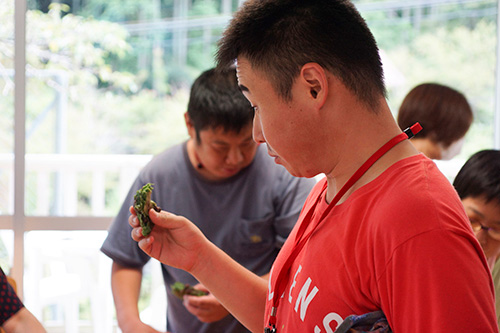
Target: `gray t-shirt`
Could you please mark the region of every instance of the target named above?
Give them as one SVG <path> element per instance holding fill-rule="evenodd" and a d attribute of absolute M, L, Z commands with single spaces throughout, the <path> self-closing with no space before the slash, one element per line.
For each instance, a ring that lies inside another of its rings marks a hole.
<path fill-rule="evenodd" d="M 253 162 L 238 174 L 228 179 L 217 182 L 207 181 L 200 177 L 189 160 L 185 142 L 166 150 L 158 155 L 143 168 L 132 186 L 123 204 L 110 229 L 101 251 L 120 265 L 140 268 L 150 259 L 130 237 L 131 228 L 128 223 L 129 208 L 133 203 L 133 197 L 137 190 L 148 182 L 154 184 L 152 199 L 164 210 L 184 216 L 197 225 L 206 237 L 243 266 L 259 275 L 268 273 L 281 246 L 296 222 L 306 198 L 315 183 L 312 179 L 298 178 L 291 176 L 284 167 L 277 165 L 268 155 L 264 145 L 259 147 Z M 192 276 L 184 271 L 162 264 L 162 269 L 167 291 L 167 331 L 175 333 L 198 332 L 249 332 L 231 316 L 212 324 L 203 323 L 185 309 L 181 301 L 170 292 L 170 285 L 177 281 L 194 285 L 198 283 Z"/>

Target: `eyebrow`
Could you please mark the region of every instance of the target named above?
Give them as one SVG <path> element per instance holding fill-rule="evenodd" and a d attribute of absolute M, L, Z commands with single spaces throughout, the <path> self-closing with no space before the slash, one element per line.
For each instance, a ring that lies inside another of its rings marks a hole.
<path fill-rule="evenodd" d="M 212 142 L 215 144 L 226 145 L 228 145 L 228 143 L 224 141 L 216 140 Z M 250 141 L 253 141 L 253 137 L 251 134 L 250 136 L 242 140 L 242 144 L 243 143 Z"/>
<path fill-rule="evenodd" d="M 245 86 L 241 84 L 239 84 L 239 87 L 241 91 L 249 92 L 249 89 Z"/>
<path fill-rule="evenodd" d="M 482 213 L 475 209 L 471 207 L 470 208 L 474 213 L 478 215 L 482 218 L 484 218 L 484 215 Z M 493 221 L 493 224 L 498 225 L 500 225 L 500 220 L 497 220 Z"/>
<path fill-rule="evenodd" d="M 474 213 L 478 215 L 482 218 L 484 218 L 484 215 L 479 211 L 472 207 L 470 207 L 468 208 L 474 212 L 472 213 Z"/>

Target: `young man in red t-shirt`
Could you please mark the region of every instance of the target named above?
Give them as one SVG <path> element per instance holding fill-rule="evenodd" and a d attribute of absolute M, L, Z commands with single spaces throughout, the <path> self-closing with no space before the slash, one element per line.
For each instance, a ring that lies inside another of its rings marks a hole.
<path fill-rule="evenodd" d="M 255 332 L 333 332 L 346 317 L 381 310 L 394 332 L 497 332 L 492 281 L 484 255 L 472 232 L 458 197 L 449 183 L 430 160 L 419 154 L 398 127 L 386 102 L 382 68 L 376 43 L 366 24 L 351 2 L 339 0 L 298 1 L 290 0 L 248 0 L 238 11 L 221 39 L 217 59 L 220 66 L 228 66 L 237 61 L 237 72 L 240 88 L 255 109 L 253 136 L 257 142 L 266 144 L 270 155 L 294 176 L 313 177 L 322 173 L 327 175 L 311 192 L 296 226 L 278 256 L 268 281 L 246 271 L 213 245 L 185 218 L 165 212 L 149 212 L 156 226 L 149 237 L 143 238 L 133 213 L 129 221 L 134 228 L 132 236 L 146 253 L 165 263 L 188 271 L 201 281 L 242 323 Z"/>

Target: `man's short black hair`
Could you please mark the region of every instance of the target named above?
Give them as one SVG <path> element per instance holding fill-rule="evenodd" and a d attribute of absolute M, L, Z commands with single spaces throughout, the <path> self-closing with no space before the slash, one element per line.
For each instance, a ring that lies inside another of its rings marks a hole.
<path fill-rule="evenodd" d="M 291 100 L 291 88 L 303 65 L 310 62 L 317 63 L 337 77 L 358 99 L 371 107 L 386 95 L 382 66 L 376 42 L 366 23 L 350 0 L 247 0 L 235 14 L 220 40 L 217 55 L 218 67 L 230 66 L 240 55 L 248 59 L 252 67 L 264 73 L 278 95 L 285 100 Z"/>
<path fill-rule="evenodd" d="M 453 184 L 461 199 L 464 199 L 468 197 L 477 198 L 482 197 L 488 202 L 495 200 L 500 203 L 500 150 L 483 150 L 476 153 L 470 157 L 458 173 L 453 183 Z"/>
<path fill-rule="evenodd" d="M 254 112 L 250 104 L 239 89 L 236 76 L 236 71 L 233 67 L 223 70 L 216 70 L 212 68 L 202 73 L 194 82 L 191 89 L 187 110 L 189 117 L 193 124 L 199 140 L 199 131 L 209 128 L 215 129 L 220 127 L 225 131 L 238 133 L 252 122 Z"/>

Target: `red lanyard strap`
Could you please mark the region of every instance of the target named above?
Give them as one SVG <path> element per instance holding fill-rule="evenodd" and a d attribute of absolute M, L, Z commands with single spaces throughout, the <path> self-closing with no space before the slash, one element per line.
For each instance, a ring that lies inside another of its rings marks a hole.
<path fill-rule="evenodd" d="M 274 290 L 275 290 L 271 311 L 269 317 L 269 325 L 264 332 L 276 332 L 276 314 L 280 299 L 286 286 L 286 282 L 290 274 L 290 269 L 292 264 L 310 237 L 317 227 L 349 189 L 355 184 L 370 167 L 389 150 L 402 141 L 412 137 L 422 129 L 421 124 L 417 123 L 412 126 L 390 140 L 375 152 L 349 179 L 335 196 L 323 213 L 314 228 L 304 237 L 304 233 L 308 225 L 307 223 L 302 223 L 296 235 L 296 242 L 292 252 L 285 262 L 277 277 Z M 308 211 L 303 221 L 310 221 L 314 212 L 316 205 L 322 196 L 319 195 L 314 205 Z M 326 189 L 327 183 L 325 182 L 322 192 Z"/>

